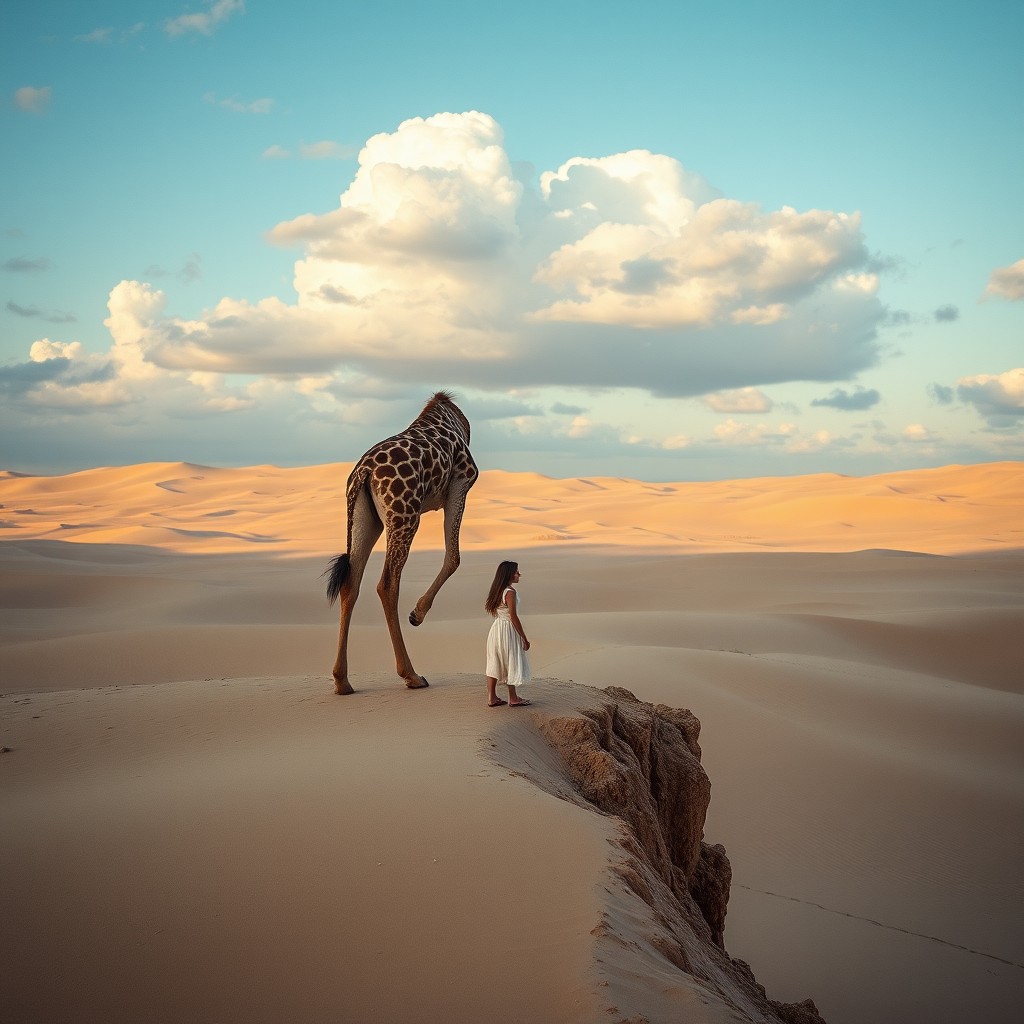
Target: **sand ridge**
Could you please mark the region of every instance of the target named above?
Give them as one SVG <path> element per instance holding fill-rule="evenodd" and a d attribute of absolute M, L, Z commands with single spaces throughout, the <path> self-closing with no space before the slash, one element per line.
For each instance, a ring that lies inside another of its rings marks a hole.
<path fill-rule="evenodd" d="M 594 883 L 604 870 L 603 824 L 490 763 L 478 750 L 494 721 L 466 678 L 441 677 L 413 703 L 387 679 L 362 679 L 362 690 L 343 703 L 307 677 L 260 678 L 54 692 L 19 698 L 5 710 L 3 874 L 19 888 L 5 897 L 5 1019 L 23 1021 L 342 1020 L 592 1021 L 599 1013 L 587 974 L 599 905 Z M 551 861 L 548 843 L 571 852 L 571 860 Z M 529 967 L 528 985 L 515 964 Z"/>
<path fill-rule="evenodd" d="M 830 474 L 717 482 L 651 483 L 620 478 L 553 479 L 535 474 L 485 470 L 471 495 L 462 529 L 462 545 L 469 550 L 507 546 L 520 549 L 567 542 L 678 551 L 803 550 L 849 551 L 884 547 L 943 554 L 1024 547 L 1024 471 L 1020 463 L 1006 462 L 891 473 L 859 479 Z M 269 466 L 226 469 L 183 463 L 154 463 L 46 477 L 0 473 L 0 533 L 21 539 L 57 539 L 70 542 L 147 545 L 182 551 L 235 552 L 264 548 L 281 554 L 333 553 L 344 540 L 344 485 L 351 463 L 285 469 Z M 416 541 L 420 549 L 443 547 L 442 516 L 426 516 Z"/>

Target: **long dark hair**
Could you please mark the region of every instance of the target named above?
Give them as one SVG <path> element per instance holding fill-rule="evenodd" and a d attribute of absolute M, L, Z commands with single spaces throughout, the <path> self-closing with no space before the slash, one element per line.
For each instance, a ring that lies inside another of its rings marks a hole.
<path fill-rule="evenodd" d="M 494 579 L 484 605 L 485 610 L 494 617 L 502 600 L 503 596 L 518 568 L 518 562 L 505 560 L 501 562 L 496 571 Z"/>

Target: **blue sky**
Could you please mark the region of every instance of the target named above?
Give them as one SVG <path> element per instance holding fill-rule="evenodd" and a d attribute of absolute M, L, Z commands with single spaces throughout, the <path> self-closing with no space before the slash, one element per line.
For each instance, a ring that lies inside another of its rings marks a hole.
<path fill-rule="evenodd" d="M 433 389 L 452 388 L 474 425 L 474 450 L 483 468 L 676 480 L 831 472 L 853 474 L 1024 457 L 1024 115 L 1024 10 L 1019 3 L 520 3 L 514 4 L 232 0 L 93 0 L 89 3 L 8 0 L 0 10 L 4 182 L 0 234 L 0 467 L 42 473 L 165 459 L 224 465 L 299 465 L 348 460 L 410 421 Z"/>

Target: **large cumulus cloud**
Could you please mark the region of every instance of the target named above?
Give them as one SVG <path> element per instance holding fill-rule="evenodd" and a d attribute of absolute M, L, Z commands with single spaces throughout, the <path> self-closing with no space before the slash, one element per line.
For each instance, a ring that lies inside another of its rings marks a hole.
<path fill-rule="evenodd" d="M 458 385 L 488 388 L 541 385 L 626 386 L 677 396 L 798 379 L 847 380 L 877 359 L 876 330 L 883 316 L 857 215 L 830 211 L 764 210 L 756 204 L 726 198 L 671 157 L 640 150 L 599 158 L 575 157 L 533 181 L 509 160 L 500 126 L 486 114 L 470 112 L 413 119 L 368 140 L 359 157 L 359 170 L 334 209 L 279 223 L 268 234 L 273 243 L 301 248 L 294 270 L 295 301 L 224 299 L 192 320 L 148 314 L 136 344 L 147 362 L 170 370 L 278 375 L 355 371 L 401 382 L 431 377 Z"/>
<path fill-rule="evenodd" d="M 619 424 L 615 389 L 625 388 L 662 398 L 710 395 L 707 411 L 750 415 L 769 411 L 773 403 L 758 387 L 790 381 L 848 381 L 879 358 L 876 333 L 885 316 L 857 214 L 825 210 L 768 209 L 724 195 L 673 157 L 640 149 L 596 158 L 576 156 L 541 174 L 509 158 L 500 125 L 483 112 L 413 118 L 365 142 L 356 172 L 333 208 L 304 214 L 268 230 L 270 243 L 295 249 L 294 299 L 228 296 L 191 316 L 171 315 L 168 294 L 145 281 L 123 280 L 109 292 L 108 351 L 90 354 L 77 341 L 37 339 L 26 363 L 0 368 L 0 436 L 17 437 L 20 464 L 42 464 L 58 448 L 76 462 L 188 457 L 225 462 L 339 458 L 339 427 L 347 456 L 367 446 L 435 386 L 459 389 L 485 444 L 514 451 L 570 445 L 608 452 L 700 450 L 700 441 L 667 410 L 672 403 L 652 403 L 662 420 L 639 416 Z M 761 443 L 789 452 L 838 442 L 784 423 L 716 433 L 704 449 Z M 564 398 L 569 387 L 587 402 L 543 410 L 544 402 Z M 603 412 L 590 407 L 607 388 Z"/>

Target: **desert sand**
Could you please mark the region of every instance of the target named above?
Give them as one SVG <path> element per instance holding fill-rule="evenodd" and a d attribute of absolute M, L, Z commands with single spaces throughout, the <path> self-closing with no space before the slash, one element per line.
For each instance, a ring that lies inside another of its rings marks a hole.
<path fill-rule="evenodd" d="M 466 509 L 462 566 L 407 644 L 430 689 L 408 692 L 398 679 L 372 583 L 357 606 L 350 656 L 355 695 L 335 697 L 330 679 L 337 625 L 318 574 L 345 545 L 342 494 L 348 464 L 292 469 L 150 464 L 55 476 L 0 475 L 0 723 L 1 1021 L 735 1021 L 756 1019 L 661 954 L 658 914 L 624 882 L 622 823 L 578 797 L 571 772 L 545 737 L 608 700 L 604 687 L 625 687 L 643 702 L 690 709 L 700 721 L 701 760 L 712 785 L 704 839 L 724 846 L 733 867 L 724 949 L 749 965 L 773 1001 L 813 1000 L 829 1024 L 1016 1022 L 1024 995 L 1024 467 L 1003 463 L 852 478 L 833 476 L 670 484 L 485 472 Z M 519 558 L 523 612 L 533 644 L 529 709 L 484 706 L 482 601 L 498 559 Z M 442 516 L 426 516 L 402 583 L 408 609 L 438 569 Z"/>

